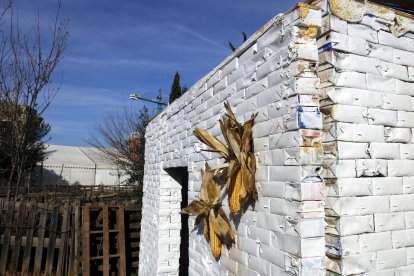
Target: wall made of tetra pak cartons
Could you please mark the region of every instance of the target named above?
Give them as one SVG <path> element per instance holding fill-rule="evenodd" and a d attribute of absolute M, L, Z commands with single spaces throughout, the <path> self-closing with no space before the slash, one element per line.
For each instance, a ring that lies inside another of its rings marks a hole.
<path fill-rule="evenodd" d="M 215 137 L 222 139 L 218 121 L 224 113 L 224 102 L 228 101 L 239 121 L 244 122 L 254 113 L 258 113 L 253 130 L 255 152 L 257 159 L 256 184 L 260 195 L 254 210 L 251 206 L 232 227 L 236 232 L 236 242 L 230 250 L 223 248 L 221 258 L 215 260 L 203 235 L 193 231 L 194 217 L 190 218 L 188 225 L 183 226 L 190 228 L 189 247 L 189 275 L 325 275 L 325 241 L 323 195 L 323 180 L 318 174 L 322 161 L 322 151 L 320 145 L 322 118 L 319 108 L 319 79 L 316 73 L 318 58 L 316 36 L 321 24 L 321 11 L 316 7 L 302 4 L 296 6 L 285 14 L 277 16 L 258 31 L 228 58 L 161 113 L 148 124 L 146 134 L 145 170 L 139 269 L 139 275 L 178 275 L 180 263 L 181 222 L 180 207 L 182 186 L 167 173 L 171 168 L 187 167 L 189 181 L 188 192 L 189 202 L 197 197 L 201 184 L 200 173 L 206 162 L 211 166 L 224 162 L 215 153 L 204 151 L 206 147 L 191 134 L 196 127 L 206 130 Z M 223 200 L 225 212 L 229 215 L 227 199 Z"/>
<path fill-rule="evenodd" d="M 346 0 L 333 0 L 322 4 L 323 12 L 321 33 L 318 38 L 319 58 L 318 74 L 321 81 L 321 110 L 323 114 L 324 133 L 322 141 L 324 152 L 323 169 L 322 173 L 327 188 L 326 213 L 327 228 L 326 233 L 327 270 L 342 275 L 414 275 L 414 148 L 413 139 L 414 117 L 414 33 L 414 22 L 409 16 L 400 14 L 390 9 L 364 1 Z"/>

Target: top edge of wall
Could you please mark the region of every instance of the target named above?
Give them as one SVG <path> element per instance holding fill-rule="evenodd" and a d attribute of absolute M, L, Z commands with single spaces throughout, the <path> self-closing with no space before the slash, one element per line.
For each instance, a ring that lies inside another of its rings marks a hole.
<path fill-rule="evenodd" d="M 414 15 L 406 13 L 384 5 L 365 0 L 307 0 L 306 3 L 313 5 L 321 6 L 322 9 L 331 13 L 343 20 L 354 23 L 361 22 L 364 16 L 374 16 L 389 22 L 390 27 L 390 32 L 398 38 L 408 32 L 414 32 Z"/>
<path fill-rule="evenodd" d="M 284 13 L 280 13 L 275 16 L 271 19 L 252 35 L 239 47 L 232 53 L 226 58 L 217 66 L 194 84 L 186 93 L 186 94 L 192 91 L 200 89 L 216 72 L 222 69 L 233 60 L 241 55 L 251 47 L 257 40 L 259 38 L 268 31 L 268 30 L 282 22 L 284 18 L 292 12 L 298 9 L 300 14 L 302 18 L 306 17 L 310 9 L 315 10 L 321 10 L 318 6 L 307 3 L 296 3 L 294 6 Z M 156 119 L 160 118 L 169 111 L 169 107 L 175 103 L 173 103 L 170 105 L 147 122 L 147 125 Z"/>

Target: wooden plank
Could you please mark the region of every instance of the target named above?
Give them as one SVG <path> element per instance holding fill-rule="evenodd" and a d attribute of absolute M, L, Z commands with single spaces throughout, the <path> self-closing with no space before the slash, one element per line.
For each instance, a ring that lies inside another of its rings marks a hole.
<path fill-rule="evenodd" d="M 45 233 L 45 229 L 47 220 L 48 210 L 46 209 L 40 209 L 40 219 L 38 227 L 38 238 L 36 246 L 35 256 L 34 267 L 34 275 L 40 275 L 41 270 L 42 266 L 43 246 L 44 239 Z"/>
<path fill-rule="evenodd" d="M 2 199 L 0 199 L 0 226 L 2 225 L 3 219 L 3 214 L 4 200 Z M 0 233 L 1 235 L 2 230 L 1 226 L 0 229 Z"/>
<path fill-rule="evenodd" d="M 36 205 L 32 204 L 30 210 L 28 226 L 28 230 L 27 232 L 25 248 L 24 253 L 22 269 L 22 275 L 27 275 L 29 270 L 30 260 L 31 258 L 32 244 L 34 229 L 35 224 L 36 220 L 37 209 Z"/>
<path fill-rule="evenodd" d="M 63 207 L 63 218 L 61 228 L 61 244 L 59 250 L 58 260 L 56 272 L 56 276 L 58 276 L 67 275 L 64 271 L 64 267 L 65 263 L 64 262 L 67 249 L 67 238 L 69 233 L 68 232 L 69 214 L 71 213 L 70 210 L 71 207 L 67 201 Z"/>
<path fill-rule="evenodd" d="M 126 276 L 126 271 L 125 240 L 125 226 L 124 211 L 124 207 L 120 205 L 117 211 L 117 227 L 119 231 L 118 234 L 117 247 L 120 257 L 118 265 L 118 275 L 122 276 Z"/>
<path fill-rule="evenodd" d="M 138 268 L 139 262 L 140 261 L 133 261 L 131 264 L 131 268 Z"/>
<path fill-rule="evenodd" d="M 24 219 L 25 215 L 25 207 L 26 203 L 20 202 L 18 209 L 17 220 L 17 226 L 15 239 L 12 256 L 10 269 L 14 269 L 17 270 L 18 266 L 20 252 L 21 246 Z M 12 272 L 18 272 L 16 271 L 9 271 Z"/>
<path fill-rule="evenodd" d="M 109 262 L 109 212 L 108 205 L 104 205 L 106 206 L 103 206 L 103 210 L 102 214 L 103 214 L 102 218 L 103 222 L 103 275 L 105 276 L 109 276 L 110 265 Z"/>
<path fill-rule="evenodd" d="M 9 203 L 8 201 L 8 206 L 5 220 L 4 241 L 2 247 L 0 263 L 0 275 L 5 275 L 6 270 L 8 262 L 7 262 L 9 250 L 10 237 L 12 224 L 13 220 L 14 206 L 14 202 L 10 201 Z"/>
<path fill-rule="evenodd" d="M 49 234 L 49 242 L 47 250 L 47 255 L 46 259 L 45 272 L 46 275 L 51 275 L 52 268 L 54 255 L 57 230 L 58 223 L 59 219 L 59 207 L 54 207 L 52 210 L 51 225 L 50 223 Z"/>
<path fill-rule="evenodd" d="M 82 274 L 85 275 L 90 275 L 90 238 L 89 234 L 90 228 L 89 206 L 85 206 L 83 207 L 82 208 Z"/>
<path fill-rule="evenodd" d="M 77 274 L 77 269 L 75 272 L 75 264 L 78 264 L 77 260 L 78 256 L 76 255 L 75 254 L 75 237 L 76 233 L 75 229 L 77 228 L 76 226 L 77 224 L 76 215 L 75 215 L 78 209 L 78 207 L 75 203 L 69 216 L 70 221 L 69 223 L 71 231 L 70 232 L 70 237 L 68 243 L 68 250 L 66 255 L 65 258 L 67 258 L 68 264 L 68 271 L 67 275 L 70 276 L 78 275 L 74 273 L 76 272 Z"/>
<path fill-rule="evenodd" d="M 73 231 L 72 217 L 73 211 L 73 200 L 72 202 L 68 201 L 67 203 L 68 205 L 66 219 L 66 226 L 65 233 L 66 237 L 61 235 L 61 239 L 65 238 L 64 239 L 65 249 L 63 253 L 62 262 L 62 275 L 64 275 L 69 276 L 70 266 L 71 268 L 72 259 L 70 259 L 71 239 Z M 63 225 L 62 228 L 63 230 Z"/>
<path fill-rule="evenodd" d="M 74 275 L 78 275 L 79 274 L 78 269 L 79 271 L 80 256 L 80 252 L 79 248 L 80 242 L 79 244 L 80 231 L 79 227 L 80 221 L 80 202 L 76 202 L 75 209 L 74 224 L 73 222 L 75 234 L 74 235 L 74 241 L 73 248 L 74 248 L 73 252 L 74 258 L 73 257 L 74 262 L 73 269 Z"/>
<path fill-rule="evenodd" d="M 11 235 L 9 245 L 10 247 L 14 247 L 16 243 L 16 236 Z M 43 247 L 47 249 L 49 245 L 49 238 L 46 238 L 45 236 L 43 243 Z M 25 247 L 26 245 L 26 237 L 22 236 L 21 241 L 21 247 Z M 61 239 L 57 238 L 55 240 L 55 249 L 58 249 L 60 246 L 60 240 Z M 37 240 L 39 240 L 35 237 L 33 237 L 32 240 L 32 244 L 37 244 Z M 2 244 L 4 240 L 4 235 L 2 235 L 0 241 L 1 241 L 0 244 Z M 26 229 L 27 227 L 25 226 L 22 228 Z"/>
<path fill-rule="evenodd" d="M 67 276 L 72 275 L 68 272 L 73 273 L 73 270 L 70 269 L 73 268 L 72 263 L 73 258 L 71 258 L 71 251 L 73 251 L 72 242 L 72 237 L 74 233 L 73 214 L 74 208 L 73 201 L 68 204 L 67 226 L 67 231 L 65 239 L 66 239 L 66 248 L 65 253 L 63 259 L 63 265 L 64 263 L 63 270 Z"/>

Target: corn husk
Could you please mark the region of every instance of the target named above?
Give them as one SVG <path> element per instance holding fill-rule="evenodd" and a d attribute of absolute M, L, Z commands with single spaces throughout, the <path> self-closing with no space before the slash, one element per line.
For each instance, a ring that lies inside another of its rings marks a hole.
<path fill-rule="evenodd" d="M 242 205 L 250 203 L 254 205 L 257 198 L 257 190 L 255 184 L 256 159 L 253 153 L 253 146 L 252 129 L 256 115 L 252 115 L 252 117 L 242 125 L 238 122 L 228 103 L 225 103 L 226 115 L 220 121 L 220 126 L 224 137 L 228 146 L 229 158 L 230 158 L 228 170 L 228 179 L 227 183 L 230 184 L 234 174 L 240 169 L 242 175 L 241 178 L 241 187 L 234 185 L 227 185 L 229 196 L 234 193 L 231 189 L 236 188 Z M 237 215 L 240 209 L 238 208 L 230 208 L 233 215 Z M 230 196 L 229 198 L 229 205 L 230 203 Z"/>
<path fill-rule="evenodd" d="M 197 128 L 193 131 L 193 133 L 198 139 L 211 148 L 211 150 L 216 152 L 220 154 L 223 158 L 228 159 L 229 155 L 227 147 L 220 141 L 212 136 L 207 132 L 204 130 Z"/>
<path fill-rule="evenodd" d="M 205 171 L 201 171 L 202 180 L 202 184 L 198 199 L 193 201 L 186 207 L 182 209 L 181 213 L 196 216 L 195 224 L 194 227 L 196 227 L 201 223 L 203 223 L 203 234 L 208 242 L 210 242 L 213 251 L 212 251 L 214 258 L 219 258 L 221 250 L 217 248 L 217 244 L 222 245 L 222 244 L 229 248 L 230 248 L 234 241 L 234 234 L 232 230 L 228 219 L 219 202 L 220 196 L 220 188 L 215 179 L 215 169 L 210 169 L 207 165 Z"/>
<path fill-rule="evenodd" d="M 257 193 L 254 176 L 256 169 L 256 160 L 253 153 L 253 148 L 252 129 L 256 115 L 254 115 L 247 121 L 243 125 L 239 123 L 231 109 L 230 105 L 226 101 L 225 105 L 226 113 L 219 121 L 220 126 L 226 145 L 219 140 L 213 137 L 205 131 L 199 129 L 195 129 L 194 134 L 198 139 L 210 147 L 212 151 L 219 153 L 225 159 L 228 164 L 227 168 L 227 177 L 226 186 L 228 190 L 228 194 L 233 196 L 233 200 L 235 197 L 233 189 L 237 186 L 237 197 L 243 206 L 250 202 L 254 205 L 257 198 Z M 241 185 L 231 185 L 233 177 L 240 169 L 241 175 Z M 237 215 L 241 208 L 231 208 L 232 215 Z M 229 197 L 229 206 L 230 204 L 230 196 Z"/>
<path fill-rule="evenodd" d="M 256 114 L 243 124 L 238 122 L 229 104 L 224 102 L 226 113 L 219 121 L 221 131 L 225 140 L 225 143 L 215 138 L 204 130 L 197 128 L 193 132 L 196 137 L 210 148 L 210 151 L 215 152 L 225 159 L 225 163 L 213 168 L 206 167 L 205 171 L 201 171 L 202 181 L 201 190 L 199 194 L 199 199 L 192 202 L 182 210 L 182 214 L 196 215 L 195 227 L 203 222 L 203 234 L 210 244 L 214 258 L 219 258 L 221 254 L 221 244 L 230 247 L 234 242 L 234 235 L 227 217 L 220 205 L 220 187 L 216 181 L 222 177 L 226 177 L 225 184 L 227 191 L 231 214 L 234 216 L 238 214 L 244 205 L 250 204 L 254 205 L 258 197 L 257 190 L 255 184 L 256 160 L 253 151 L 252 127 L 253 127 Z"/>

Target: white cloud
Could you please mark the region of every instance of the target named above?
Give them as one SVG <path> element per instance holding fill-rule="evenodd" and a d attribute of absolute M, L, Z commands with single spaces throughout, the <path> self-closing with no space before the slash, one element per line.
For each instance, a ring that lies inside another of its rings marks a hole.
<path fill-rule="evenodd" d="M 221 49 L 227 49 L 226 47 L 203 34 L 183 25 L 175 24 L 171 24 L 171 27 L 176 29 L 178 31 L 185 33 L 201 40 L 213 46 L 217 47 Z"/>
<path fill-rule="evenodd" d="M 147 59 L 137 58 L 132 58 L 128 59 L 124 58 L 109 57 L 101 57 L 71 56 L 67 56 L 64 60 L 65 63 L 73 63 L 80 66 L 84 65 L 97 66 L 125 66 L 142 67 L 146 70 L 151 70 L 155 69 L 162 70 L 174 70 L 177 66 L 177 64 L 169 62 L 163 61 L 156 61 Z"/>

